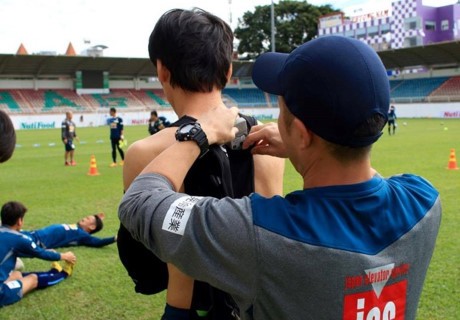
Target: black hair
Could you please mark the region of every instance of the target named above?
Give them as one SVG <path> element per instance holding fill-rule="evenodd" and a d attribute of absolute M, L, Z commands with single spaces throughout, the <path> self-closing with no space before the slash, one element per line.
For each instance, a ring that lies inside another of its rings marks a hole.
<path fill-rule="evenodd" d="M 171 75 L 170 82 L 172 87 L 177 86 L 187 91 L 194 92 L 210 92 L 215 87 L 221 90 L 225 87 L 232 61 L 233 43 L 233 33 L 229 25 L 217 16 L 198 8 L 190 10 L 175 9 L 168 11 L 161 16 L 150 35 L 148 49 L 150 59 L 156 68 L 157 59 L 168 69 Z"/>
<path fill-rule="evenodd" d="M 150 114 L 156 116 L 157 118 L 158 115 L 156 110 L 152 110 Z"/>
<path fill-rule="evenodd" d="M 368 118 L 359 126 L 356 129 L 353 133 L 353 136 L 358 138 L 365 137 L 374 136 L 381 132 L 386 124 L 387 120 L 385 116 L 379 113 L 375 113 Z"/>
<path fill-rule="evenodd" d="M 360 147 L 356 147 L 344 146 L 333 143 L 326 141 L 330 151 L 333 156 L 337 159 L 339 159 L 344 162 L 353 161 L 368 156 L 372 148 L 372 144 L 367 146 Z M 381 133 L 387 121 L 383 115 L 377 113 L 372 115 L 368 118 L 354 131 L 353 136 L 357 138 L 367 137 L 374 136 Z"/>
<path fill-rule="evenodd" d="M 2 225 L 9 226 L 13 226 L 17 223 L 19 219 L 24 217 L 26 212 L 27 212 L 27 208 L 21 203 L 16 201 L 9 201 L 11 202 L 7 202 L 2 206 L 1 211 L 1 213 L 0 213 Z"/>
<path fill-rule="evenodd" d="M 0 163 L 5 162 L 10 159 L 13 154 L 16 144 L 16 135 L 14 127 L 12 122 L 9 116 L 2 110 L 0 110 Z"/>
<path fill-rule="evenodd" d="M 116 114 L 116 108 L 112 107 L 110 108 L 110 112 L 115 112 Z"/>
<path fill-rule="evenodd" d="M 97 215 L 94 215 L 95 219 L 95 229 L 90 232 L 90 234 L 96 233 L 96 232 L 100 231 L 103 227 L 103 222 L 101 218 Z"/>

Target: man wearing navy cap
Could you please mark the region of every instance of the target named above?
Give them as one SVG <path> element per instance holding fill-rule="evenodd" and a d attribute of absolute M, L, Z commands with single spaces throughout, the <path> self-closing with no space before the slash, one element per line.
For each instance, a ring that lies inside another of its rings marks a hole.
<path fill-rule="evenodd" d="M 201 197 L 193 197 L 177 192 L 188 170 L 200 153 L 200 142 L 189 140 L 174 143 L 146 167 L 126 192 L 119 207 L 119 218 L 135 238 L 141 241 L 163 260 L 173 263 L 185 273 L 232 294 L 239 306 L 242 319 L 415 319 L 418 303 L 440 225 L 441 209 L 439 194 L 429 182 L 418 176 L 407 174 L 383 178 L 371 167 L 370 154 L 372 144 L 378 140 L 386 123 L 389 100 L 389 84 L 385 68 L 378 56 L 369 46 L 355 39 L 335 36 L 328 36 L 309 41 L 288 54 L 265 53 L 256 60 L 253 71 L 253 82 L 262 90 L 279 96 L 280 115 L 277 125 L 272 123 L 254 127 L 244 143 L 245 148 L 251 146 L 254 153 L 289 158 L 303 179 L 303 189 L 281 197 L 264 198 L 256 193 L 240 199 Z M 230 141 L 235 135 L 233 124 L 237 114 L 237 109 L 216 108 L 197 120 L 209 144 Z"/>

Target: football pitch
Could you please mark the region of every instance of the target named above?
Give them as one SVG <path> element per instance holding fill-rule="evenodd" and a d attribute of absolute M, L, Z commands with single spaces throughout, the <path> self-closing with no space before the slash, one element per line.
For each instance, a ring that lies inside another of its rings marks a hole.
<path fill-rule="evenodd" d="M 122 167 L 110 168 L 111 152 L 108 127 L 76 128 L 81 143 L 76 143 L 75 158 L 78 164 L 73 167 L 64 167 L 64 148 L 60 138 L 60 129 L 34 130 L 17 130 L 17 147 L 11 160 L 0 165 L 0 204 L 13 200 L 23 202 L 28 209 L 25 219 L 24 229 L 33 229 L 56 223 L 75 223 L 85 215 L 105 212 L 104 228 L 96 236 L 106 237 L 116 234 L 118 227 L 117 208 L 123 193 L 122 180 Z M 404 173 L 414 173 L 426 178 L 440 191 L 443 213 L 440 232 L 421 298 L 417 319 L 460 319 L 460 281 L 460 170 L 447 170 L 452 148 L 460 158 L 460 119 L 399 119 L 396 135 L 389 136 L 385 127 L 384 134 L 372 149 L 372 166 L 383 176 Z M 119 260 L 116 244 L 100 248 L 75 247 L 71 249 L 78 256 L 74 273 L 69 279 L 51 288 L 32 292 L 16 304 L 2 308 L 0 312 L 0 319 L 10 320 L 23 319 L 49 319 L 159 319 L 163 311 L 165 295 L 143 296 L 134 292 L 133 284 Z M 301 188 L 302 180 L 287 160 L 285 176 L 285 193 Z M 126 126 L 125 135 L 129 144 L 148 135 L 147 126 Z M 23 259 L 27 271 L 44 271 L 49 269 L 51 263 L 37 259 Z M 91 155 L 95 156 L 98 175 L 89 175 Z"/>

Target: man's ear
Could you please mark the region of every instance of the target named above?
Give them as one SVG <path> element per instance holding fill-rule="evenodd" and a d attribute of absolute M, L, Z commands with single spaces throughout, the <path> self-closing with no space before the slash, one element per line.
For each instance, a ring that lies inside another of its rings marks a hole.
<path fill-rule="evenodd" d="M 302 148 L 306 148 L 310 146 L 313 140 L 313 132 L 305 126 L 303 122 L 297 118 L 294 118 L 292 125 L 294 126 L 299 138 L 299 148 L 304 149 Z"/>
<path fill-rule="evenodd" d="M 18 219 L 16 224 L 19 229 L 21 229 L 24 223 L 24 218 L 22 217 Z"/>
<path fill-rule="evenodd" d="M 170 76 L 170 72 L 162 63 L 158 58 L 156 63 L 157 67 L 158 78 L 160 82 L 165 83 L 169 83 Z"/>
<path fill-rule="evenodd" d="M 227 84 L 231 79 L 233 71 L 233 66 L 231 63 L 228 71 L 227 74 Z"/>

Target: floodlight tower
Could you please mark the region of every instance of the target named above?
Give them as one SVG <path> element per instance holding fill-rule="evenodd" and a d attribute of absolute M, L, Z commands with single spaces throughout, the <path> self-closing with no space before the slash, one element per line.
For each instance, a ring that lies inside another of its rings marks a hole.
<path fill-rule="evenodd" d="M 275 25 L 274 8 L 274 0 L 271 0 L 271 36 L 272 52 L 274 52 L 276 51 L 275 42 Z"/>
<path fill-rule="evenodd" d="M 231 6 L 232 4 L 232 0 L 228 0 L 229 6 L 229 24 L 231 27 L 232 23 L 232 10 Z"/>

